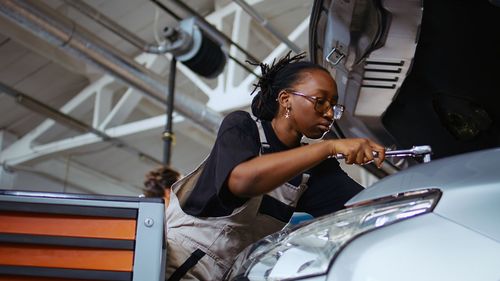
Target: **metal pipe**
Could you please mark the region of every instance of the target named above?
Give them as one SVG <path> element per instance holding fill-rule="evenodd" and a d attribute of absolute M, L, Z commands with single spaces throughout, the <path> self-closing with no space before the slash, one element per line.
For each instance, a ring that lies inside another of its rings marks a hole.
<path fill-rule="evenodd" d="M 61 124 L 77 131 L 81 133 L 86 133 L 90 131 L 91 127 L 85 123 L 79 120 L 57 110 L 40 101 L 30 97 L 16 90 L 1 82 L 0 83 L 0 91 L 14 99 L 18 103 L 23 106 L 29 109 L 55 121 Z"/>
<path fill-rule="evenodd" d="M 150 44 L 146 42 L 142 39 L 123 27 L 107 17 L 91 6 L 87 4 L 81 0 L 65 0 L 65 3 L 108 29 L 126 41 L 145 52 L 157 54 L 163 54 L 169 51 L 167 44 L 160 45 Z"/>
<path fill-rule="evenodd" d="M 142 92 L 148 97 L 162 104 L 166 103 L 164 96 L 167 91 L 167 86 L 164 82 L 165 79 L 126 56 L 112 46 L 103 41 L 65 17 L 56 13 L 39 1 L 28 2 L 24 0 L 1 0 L 0 5 L 0 15 L 72 55 L 96 66 L 118 79 Z M 177 99 L 175 103 L 176 110 L 210 132 L 216 133 L 222 120 L 222 115 L 210 109 L 200 102 L 187 96 L 182 99 Z"/>
<path fill-rule="evenodd" d="M 173 121 L 172 123 L 173 115 L 172 106 L 174 102 L 174 93 L 176 77 L 176 65 L 177 61 L 175 57 L 173 57 L 170 66 L 168 95 L 167 100 L 167 112 L 166 114 L 167 118 L 165 126 L 165 130 L 163 134 L 164 146 L 164 151 L 163 164 L 166 166 L 170 166 L 171 158 L 171 146 L 174 140 L 174 134 L 172 129 Z"/>
<path fill-rule="evenodd" d="M 232 0 L 235 2 L 245 11 L 260 24 L 272 34 L 288 46 L 291 50 L 297 54 L 303 53 L 302 52 L 301 48 L 291 41 L 285 36 L 278 31 L 268 20 L 263 17 L 251 6 L 243 0 Z"/>

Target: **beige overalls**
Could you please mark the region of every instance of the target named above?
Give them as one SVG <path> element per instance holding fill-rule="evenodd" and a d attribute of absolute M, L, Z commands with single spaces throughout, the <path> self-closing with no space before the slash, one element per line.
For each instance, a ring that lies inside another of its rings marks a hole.
<path fill-rule="evenodd" d="M 259 213 L 259 209 L 263 195 L 251 198 L 243 205 L 233 211 L 230 215 L 221 217 L 196 217 L 184 213 L 181 207 L 191 192 L 203 168 L 205 160 L 197 169 L 173 185 L 169 205 L 166 211 L 166 221 L 165 232 L 167 243 L 167 257 L 166 280 L 222 280 L 223 275 L 230 267 L 237 254 L 250 244 L 270 234 L 282 229 L 286 223 L 265 214 Z M 266 194 L 291 207 L 296 207 L 297 202 L 301 195 L 307 188 L 308 174 L 303 174 L 301 183 L 298 187 L 287 183 Z M 263 147 L 268 146 L 266 138 L 260 121 L 256 121 L 259 131 L 260 140 Z"/>

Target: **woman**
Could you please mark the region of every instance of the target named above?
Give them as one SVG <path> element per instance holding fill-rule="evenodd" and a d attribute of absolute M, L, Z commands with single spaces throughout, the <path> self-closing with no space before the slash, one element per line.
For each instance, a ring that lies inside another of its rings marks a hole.
<path fill-rule="evenodd" d="M 316 217 L 342 209 L 344 203 L 361 190 L 361 186 L 342 171 L 334 155 L 343 154 L 347 164 L 364 164 L 375 160 L 379 167 L 384 159 L 384 147 L 366 139 L 346 139 L 324 140 L 308 145 L 301 145 L 302 136 L 318 140 L 328 131 L 334 120 L 340 118 L 343 108 L 337 104 L 337 92 L 335 82 L 327 70 L 310 62 L 301 61 L 303 54 L 290 57 L 290 53 L 270 66 L 261 62 L 262 75 L 253 90 L 260 89 L 252 102 L 252 115 L 243 111 L 233 112 L 226 116 L 221 124 L 215 144 L 207 160 L 194 172 L 174 185 L 170 205 L 166 212 L 167 260 L 167 280 L 222 280 L 222 276 L 229 268 L 235 256 L 248 245 L 265 236 L 281 229 L 289 220 L 295 211 L 306 212 Z M 373 152 L 378 152 L 379 157 L 374 159 Z"/>

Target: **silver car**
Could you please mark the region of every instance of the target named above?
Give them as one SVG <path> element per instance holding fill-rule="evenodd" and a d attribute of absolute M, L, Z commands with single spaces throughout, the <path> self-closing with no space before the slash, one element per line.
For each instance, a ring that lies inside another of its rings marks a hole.
<path fill-rule="evenodd" d="M 250 246 L 239 255 L 227 277 L 228 280 L 333 280 L 340 281 L 483 280 L 500 281 L 500 147 L 500 95 L 499 70 L 500 60 L 500 0 L 461 1 L 451 0 L 315 0 L 310 26 L 310 54 L 312 60 L 328 69 L 338 83 L 339 101 L 347 107 L 343 118 L 334 124 L 332 131 L 326 138 L 368 137 L 388 147 L 404 148 L 426 144 L 432 147 L 432 161 L 428 162 L 421 158 L 388 158 L 381 170 L 371 165 L 362 166 L 381 179 L 350 200 L 342 211 L 291 227 L 265 238 Z"/>
<path fill-rule="evenodd" d="M 267 237 L 249 247 L 239 255 L 230 273 L 229 280 L 340 280 L 344 281 L 371 280 L 397 281 L 428 280 L 487 280 L 496 281 L 500 280 L 500 185 L 500 148 L 462 154 L 414 166 L 383 179 L 360 193 L 349 201 L 346 209 L 282 231 Z"/>

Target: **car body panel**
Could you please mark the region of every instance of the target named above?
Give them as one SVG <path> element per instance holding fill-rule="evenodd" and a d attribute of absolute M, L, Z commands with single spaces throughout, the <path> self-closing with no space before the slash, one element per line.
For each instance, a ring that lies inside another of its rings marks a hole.
<path fill-rule="evenodd" d="M 500 268 L 497 263 L 500 259 L 500 244 L 472 230 L 454 223 L 433 213 L 429 213 L 418 217 L 386 226 L 360 236 L 347 245 L 337 257 L 329 271 L 327 280 L 358 281 L 393 281 L 452 280 L 456 281 L 465 280 L 485 280 L 496 281 L 500 280 Z"/>
<path fill-rule="evenodd" d="M 500 182 L 500 168 L 494 164 L 500 165 L 500 148 L 496 148 L 473 153 L 468 153 L 451 157 L 444 159 L 440 159 L 414 166 L 399 172 L 393 176 L 382 179 L 355 196 L 349 200 L 346 204 L 348 206 L 364 201 L 371 200 L 381 197 L 417 189 L 436 187 L 445 191 L 464 187 L 477 186 Z"/>
<path fill-rule="evenodd" d="M 496 223 L 492 221 L 491 214 L 500 214 L 500 169 L 495 163 L 500 165 L 500 148 L 497 148 L 445 158 L 418 165 L 399 172 L 392 176 L 383 179 L 363 191 L 348 201 L 347 206 L 399 193 L 428 188 L 437 188 L 444 192 L 434 212 L 440 215 L 484 234 L 500 242 L 500 220 Z"/>
<path fill-rule="evenodd" d="M 377 212 L 383 213 L 387 210 L 386 199 L 412 197 L 416 198 L 438 188 L 440 193 L 436 205 L 425 214 L 417 214 L 387 225 L 383 225 L 349 238 L 336 255 L 331 258 L 329 268 L 326 274 L 314 277 L 314 280 L 336 280 L 349 281 L 368 280 L 372 281 L 411 280 L 483 280 L 500 281 L 500 221 L 497 217 L 500 213 L 500 147 L 434 160 L 428 163 L 412 166 L 387 177 L 362 191 L 347 203 L 347 208 L 360 205 L 367 206 L 377 206 L 364 217 L 368 217 Z M 293 261 L 288 255 L 282 254 L 276 265 L 281 272 L 287 272 L 287 264 L 292 269 L 294 265 L 310 261 L 311 257 L 297 255 Z M 295 227 L 322 233 L 325 227 L 321 223 L 317 225 L 314 220 Z M 274 236 L 280 240 L 273 240 L 273 245 L 285 240 L 290 233 L 286 230 Z M 324 222 L 326 218 L 336 216 L 337 212 L 320 218 L 318 222 Z M 310 280 L 305 277 L 292 280 Z M 403 194 L 409 196 L 395 196 Z"/>

